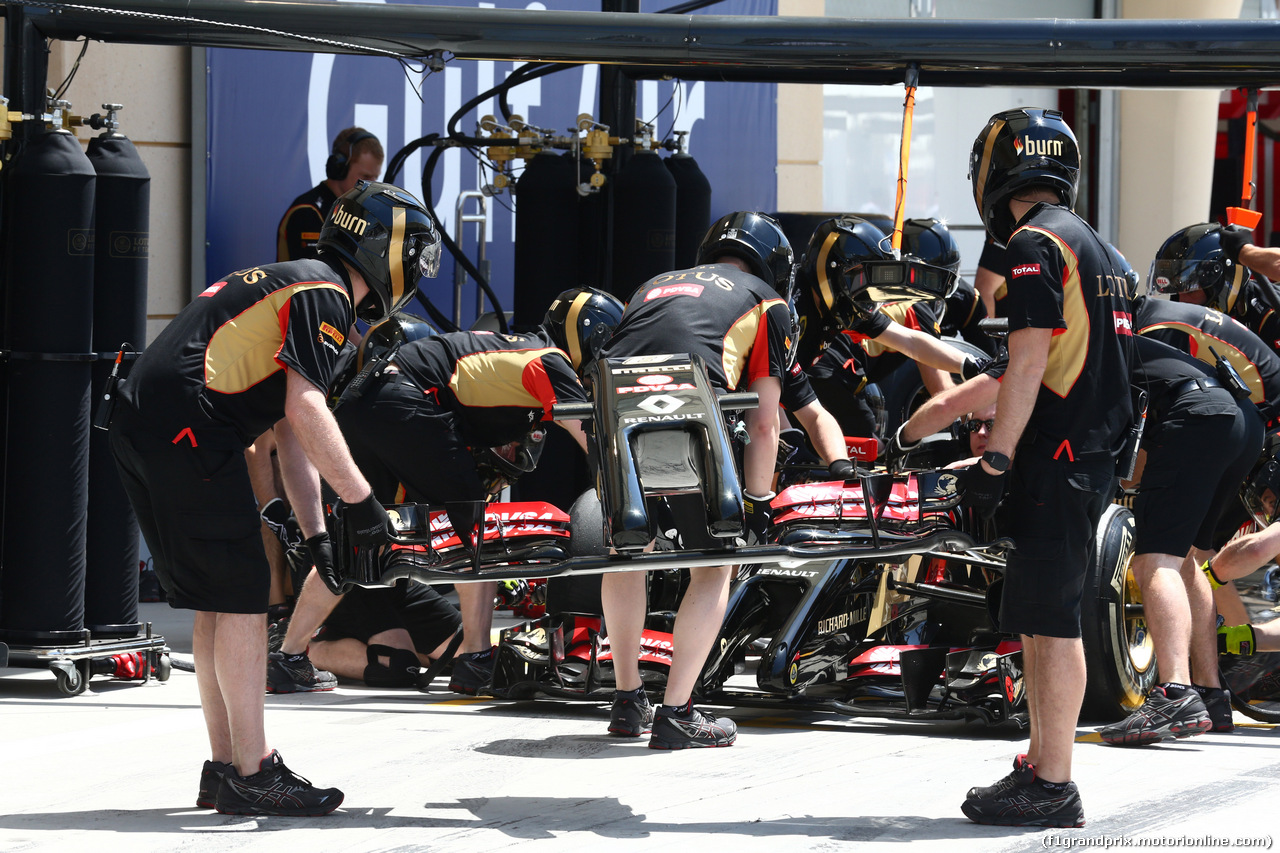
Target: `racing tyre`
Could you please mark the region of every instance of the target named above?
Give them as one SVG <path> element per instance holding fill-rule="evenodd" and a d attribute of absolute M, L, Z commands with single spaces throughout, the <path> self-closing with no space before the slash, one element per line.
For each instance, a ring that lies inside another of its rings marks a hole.
<path fill-rule="evenodd" d="M 1099 523 L 1084 588 L 1081 617 L 1087 676 L 1082 718 L 1109 721 L 1121 719 L 1142 704 L 1158 676 L 1154 648 L 1141 608 L 1141 593 L 1129 567 L 1133 553 L 1134 519 L 1129 509 L 1112 504 L 1108 506 Z"/>
<path fill-rule="evenodd" d="M 603 556 L 608 554 L 602 506 L 594 488 L 581 493 L 570 508 L 570 554 L 575 557 L 586 556 Z M 555 614 L 568 612 L 598 614 L 602 612 L 600 597 L 601 575 L 587 575 L 550 578 L 547 585 L 547 614 Z"/>

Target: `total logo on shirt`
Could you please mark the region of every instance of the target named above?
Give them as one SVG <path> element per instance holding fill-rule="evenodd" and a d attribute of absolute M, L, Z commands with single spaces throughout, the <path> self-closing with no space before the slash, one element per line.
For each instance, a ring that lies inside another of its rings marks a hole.
<path fill-rule="evenodd" d="M 1041 273 L 1041 267 L 1038 262 L 1033 264 L 1023 264 L 1012 268 L 1010 272 L 1011 278 L 1016 279 L 1026 275 L 1034 275 L 1039 276 Z"/>

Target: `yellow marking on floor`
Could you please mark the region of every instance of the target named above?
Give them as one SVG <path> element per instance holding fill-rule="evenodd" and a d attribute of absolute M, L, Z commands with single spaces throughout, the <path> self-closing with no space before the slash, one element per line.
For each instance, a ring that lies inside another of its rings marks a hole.
<path fill-rule="evenodd" d="M 1075 740 L 1076 743 L 1103 743 L 1100 733 L 1095 732 L 1079 735 Z"/>

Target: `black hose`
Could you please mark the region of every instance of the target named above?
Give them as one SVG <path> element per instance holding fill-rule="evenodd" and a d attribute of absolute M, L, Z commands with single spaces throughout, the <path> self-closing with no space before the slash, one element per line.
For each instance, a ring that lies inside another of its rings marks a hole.
<path fill-rule="evenodd" d="M 504 334 L 509 333 L 507 321 L 499 300 L 486 278 L 475 266 L 445 230 L 431 201 L 432 195 L 432 180 L 436 164 L 445 149 L 437 146 L 429 156 L 423 170 L 422 181 L 422 195 L 425 208 L 435 224 L 444 244 L 455 260 L 471 277 L 490 299 L 496 313 L 500 331 Z"/>

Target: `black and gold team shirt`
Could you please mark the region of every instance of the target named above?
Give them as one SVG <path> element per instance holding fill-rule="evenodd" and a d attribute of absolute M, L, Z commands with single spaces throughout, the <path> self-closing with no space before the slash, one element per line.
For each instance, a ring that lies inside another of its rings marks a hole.
<path fill-rule="evenodd" d="M 621 320 L 601 355 L 610 358 L 685 352 L 705 359 L 712 384 L 728 390 L 746 390 L 754 380 L 765 377 L 784 378 L 790 331 L 790 315 L 786 303 L 769 285 L 754 275 L 727 264 L 712 264 L 659 275 L 639 287 L 631 297 Z"/>
<path fill-rule="evenodd" d="M 1129 365 L 1132 349 L 1132 321 L 1122 275 L 1114 269 L 1104 243 L 1086 223 L 1065 207 L 1041 203 L 1029 210 L 1008 242 L 1005 259 L 1008 267 L 1007 295 L 997 303 L 998 313 L 1008 318 L 1010 334 L 1026 328 L 1052 329 L 1047 365 L 1027 430 L 1052 441 L 1054 458 L 1068 460 L 1118 451 L 1131 420 Z"/>
<path fill-rule="evenodd" d="M 1275 303 L 1280 303 L 1280 294 L 1272 283 L 1250 275 L 1248 269 L 1237 263 L 1233 280 L 1225 285 L 1226 291 L 1216 301 L 1220 304 L 1225 300 L 1226 313 L 1258 336 L 1273 352 L 1280 353 L 1280 316 L 1273 307 Z M 1270 291 L 1271 298 L 1266 294 L 1266 290 Z"/>
<path fill-rule="evenodd" d="M 337 198 L 328 186 L 327 181 L 322 183 L 296 198 L 285 212 L 278 226 L 277 243 L 277 262 L 317 257 L 316 245 L 322 225 Z"/>
<path fill-rule="evenodd" d="M 1170 345 L 1211 366 L 1217 364 L 1214 353 L 1229 361 L 1249 387 L 1251 401 L 1255 403 L 1269 422 L 1277 416 L 1277 403 L 1280 399 L 1280 357 L 1257 335 L 1238 321 L 1217 311 L 1203 306 L 1143 296 L 1134 302 L 1135 331 L 1140 336 L 1151 337 Z"/>
<path fill-rule="evenodd" d="M 340 272 L 318 259 L 260 266 L 234 273 L 209 287 L 184 308 L 135 362 L 119 394 L 165 436 L 172 432 L 176 440 L 188 426 L 198 444 L 199 425 L 213 422 L 233 429 L 246 446 L 285 415 L 286 369 L 295 371 L 323 391 L 328 389 L 354 317 L 349 293 Z"/>
<path fill-rule="evenodd" d="M 551 420 L 552 405 L 563 402 L 587 402 L 587 397 L 566 354 L 541 335 L 511 335 L 463 331 L 421 339 L 401 346 L 392 362 L 420 387 L 426 399 L 457 414 L 465 442 L 474 446 L 495 446 L 522 439 L 536 422 Z"/>

